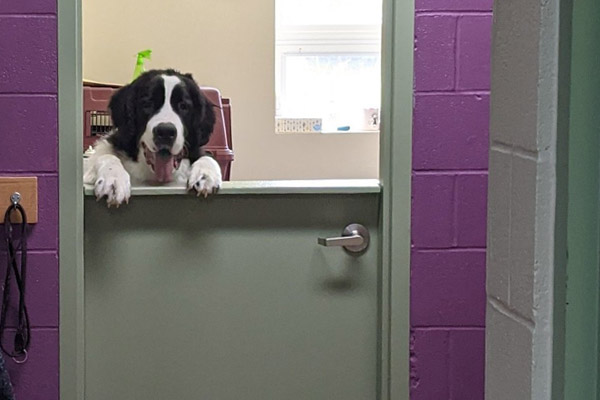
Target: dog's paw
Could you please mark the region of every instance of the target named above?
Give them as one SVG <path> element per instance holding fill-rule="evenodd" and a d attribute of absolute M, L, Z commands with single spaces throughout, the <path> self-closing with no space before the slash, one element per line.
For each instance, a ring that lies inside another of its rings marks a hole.
<path fill-rule="evenodd" d="M 131 191 L 130 176 L 122 167 L 107 167 L 99 170 L 95 184 L 95 194 L 97 199 L 99 200 L 106 196 L 107 206 L 109 207 L 113 205 L 117 207 L 123 203 L 129 201 Z"/>
<path fill-rule="evenodd" d="M 199 159 L 192 165 L 187 184 L 188 190 L 194 190 L 198 196 L 202 195 L 206 198 L 210 194 L 216 193 L 222 184 L 222 179 L 220 166 L 212 157 L 204 156 Z"/>

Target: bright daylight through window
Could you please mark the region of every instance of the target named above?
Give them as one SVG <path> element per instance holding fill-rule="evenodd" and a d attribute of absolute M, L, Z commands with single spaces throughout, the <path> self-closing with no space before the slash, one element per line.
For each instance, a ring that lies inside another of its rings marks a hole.
<path fill-rule="evenodd" d="M 380 56 L 382 5 L 381 0 L 276 0 L 276 128 L 279 133 L 348 132 L 378 131 L 381 87 Z"/>

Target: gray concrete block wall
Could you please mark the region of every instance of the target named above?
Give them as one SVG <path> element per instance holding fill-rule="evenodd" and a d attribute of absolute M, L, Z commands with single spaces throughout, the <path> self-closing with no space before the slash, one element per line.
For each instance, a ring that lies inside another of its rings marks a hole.
<path fill-rule="evenodd" d="M 488 218 L 486 349 L 486 400 L 549 400 L 551 391 L 552 355 L 552 322 L 554 251 L 554 217 L 556 186 L 555 162 L 556 146 L 558 42 L 558 8 L 560 0 L 521 1 L 495 2 L 493 37 Z"/>
<path fill-rule="evenodd" d="M 497 366 L 491 370 L 488 368 L 486 375 L 486 399 L 500 399 L 507 400 L 534 399 L 531 395 L 531 374 L 524 372 L 524 366 L 531 366 L 532 360 L 532 336 L 530 326 L 500 312 L 488 303 L 487 316 L 487 328 L 488 332 L 486 338 L 488 352 L 492 348 L 503 351 L 494 351 L 492 360 Z"/>

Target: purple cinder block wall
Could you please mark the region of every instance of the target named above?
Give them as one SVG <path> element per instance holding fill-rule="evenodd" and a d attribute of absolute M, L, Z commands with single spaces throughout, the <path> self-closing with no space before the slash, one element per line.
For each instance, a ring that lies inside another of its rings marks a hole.
<path fill-rule="evenodd" d="M 17 176 L 37 176 L 39 187 L 39 222 L 31 231 L 29 245 L 30 253 L 28 275 L 28 304 L 32 328 L 32 340 L 28 362 L 18 366 L 10 358 L 6 357 L 12 381 L 19 400 L 59 400 L 59 351 L 58 230 L 58 183 L 57 150 L 58 136 L 57 117 L 57 0 L 0 0 L 0 175 Z M 6 262 L 3 246 L 0 250 L 0 263 Z"/>
<path fill-rule="evenodd" d="M 416 0 L 415 33 L 415 88 L 413 146 L 412 256 L 411 267 L 411 400 L 484 400 L 485 281 L 486 221 L 491 28 L 492 20 L 492 0 Z"/>
<path fill-rule="evenodd" d="M 411 285 L 411 400 L 483 399 L 485 272 L 485 219 L 487 172 L 487 131 L 489 115 L 489 58 L 492 0 L 416 0 L 415 85 L 413 191 L 413 251 Z M 0 175 L 36 175 L 39 179 L 39 223 L 33 230 L 30 243 L 29 304 L 33 328 L 32 346 L 29 361 L 22 366 L 7 360 L 18 398 L 32 400 L 58 400 L 58 231 L 57 122 L 57 33 L 56 0 L 0 0 Z"/>

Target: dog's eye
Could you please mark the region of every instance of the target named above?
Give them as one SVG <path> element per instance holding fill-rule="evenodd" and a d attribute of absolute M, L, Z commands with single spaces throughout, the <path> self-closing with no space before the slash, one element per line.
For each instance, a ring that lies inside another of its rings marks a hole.
<path fill-rule="evenodd" d="M 189 105 L 185 102 L 180 102 L 178 105 L 179 111 L 184 112 L 188 111 L 189 109 Z"/>

